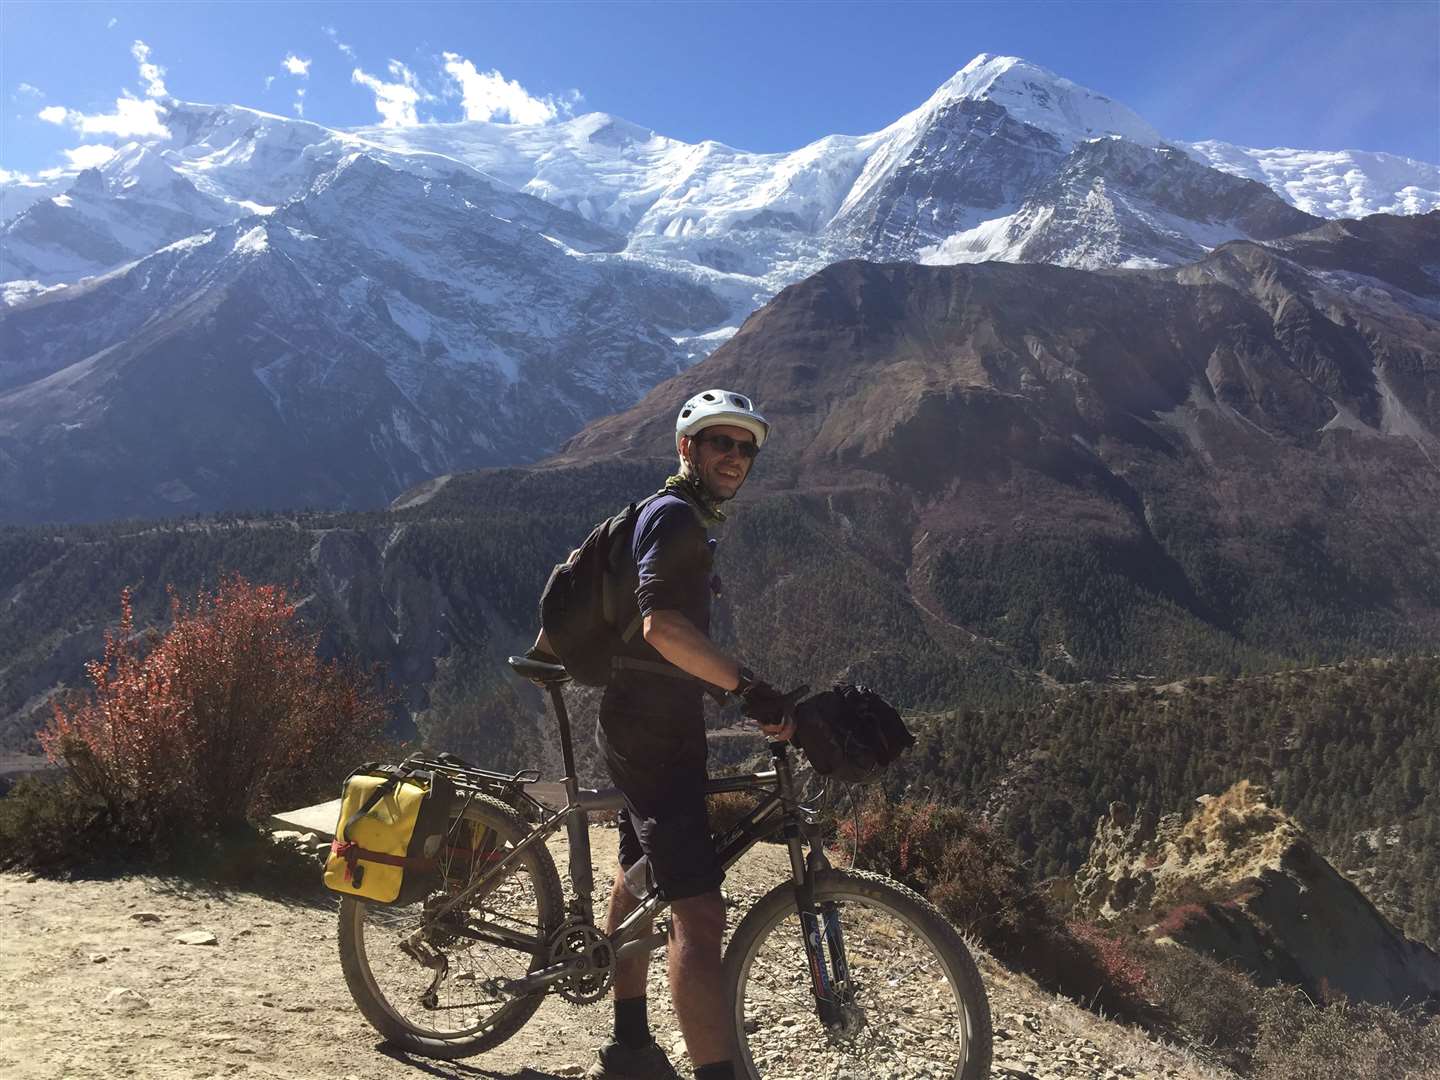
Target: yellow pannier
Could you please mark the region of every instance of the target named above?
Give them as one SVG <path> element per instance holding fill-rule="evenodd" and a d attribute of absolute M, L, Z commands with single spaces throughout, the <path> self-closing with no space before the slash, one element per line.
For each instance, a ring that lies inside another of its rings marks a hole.
<path fill-rule="evenodd" d="M 353 772 L 344 783 L 338 825 L 324 872 L 324 884 L 331 890 L 381 904 L 412 903 L 441 885 L 435 871 L 455 802 L 453 786 L 445 775 L 432 771 L 368 764 Z"/>

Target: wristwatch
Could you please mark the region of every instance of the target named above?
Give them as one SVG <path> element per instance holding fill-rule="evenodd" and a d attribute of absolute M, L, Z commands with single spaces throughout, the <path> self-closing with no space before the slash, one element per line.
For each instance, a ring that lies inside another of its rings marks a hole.
<path fill-rule="evenodd" d="M 731 692 L 736 695 L 743 698 L 748 691 L 756 684 L 757 680 L 753 672 L 747 667 L 743 665 L 738 665 L 738 684 Z"/>

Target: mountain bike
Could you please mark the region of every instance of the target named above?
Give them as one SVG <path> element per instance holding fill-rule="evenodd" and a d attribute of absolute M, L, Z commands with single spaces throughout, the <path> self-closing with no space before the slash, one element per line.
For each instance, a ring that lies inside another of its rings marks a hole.
<path fill-rule="evenodd" d="M 346 982 L 362 1014 L 390 1043 L 408 1052 L 457 1059 L 490 1050 L 519 1031 L 550 993 L 580 1005 L 606 996 L 617 958 L 666 945 L 666 925 L 647 929 L 666 906 L 652 887 L 612 936 L 594 923 L 589 819 L 624 804 L 618 791 L 579 788 L 562 688 L 569 676 L 561 666 L 511 656 L 513 670 L 547 690 L 558 723 L 565 778 L 545 785 L 536 770 L 506 773 L 478 768 L 450 754 L 412 757 L 412 765 L 445 773 L 459 792 L 429 896 L 403 908 L 344 897 L 339 916 L 340 955 Z M 977 1080 L 989 1074 L 992 1035 L 988 1000 L 975 963 L 960 936 L 931 903 L 882 875 L 831 867 L 824 850 L 820 813 L 802 802 L 787 743 L 769 743 L 772 769 L 710 779 L 706 792 L 749 792 L 758 802 L 714 843 L 726 869 L 759 841 L 778 837 L 788 848 L 791 875 L 755 902 L 731 933 L 723 961 L 739 1074 L 757 1080 L 766 1077 Z M 568 835 L 571 894 L 567 900 L 545 841 L 564 827 Z"/>

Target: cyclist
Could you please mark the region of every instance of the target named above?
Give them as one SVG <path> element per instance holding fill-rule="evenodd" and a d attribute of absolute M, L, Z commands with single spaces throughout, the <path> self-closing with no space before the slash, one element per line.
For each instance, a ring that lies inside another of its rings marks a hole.
<path fill-rule="evenodd" d="M 738 694 L 744 714 L 758 721 L 770 739 L 789 740 L 794 722 L 785 720 L 783 696 L 708 639 L 712 595 L 718 588 L 707 529 L 725 520 L 722 506 L 740 491 L 771 428 L 745 395 L 715 388 L 690 397 L 678 413 L 675 437 L 680 469 L 666 481 L 665 494 L 641 508 L 631 548 L 638 572 L 637 600 L 643 620 L 641 637 L 622 660 L 602 699 L 597 739 L 613 781 L 626 798 L 619 816 L 620 868 L 613 885 L 606 930 L 611 933 L 638 903 L 626 886 L 625 873 L 644 856 L 657 890 L 673 911 L 668 971 L 672 1002 L 698 1080 L 733 1080 L 731 1026 L 721 978 L 721 945 L 725 922 L 720 887 L 723 875 L 712 843 L 703 791 L 707 753 L 702 705 L 703 683 Z M 594 1080 L 659 1080 L 678 1076 L 648 1028 L 646 985 L 648 952 L 616 963 L 614 1034 L 587 1075 Z M 542 633 L 536 653 L 547 644 Z"/>

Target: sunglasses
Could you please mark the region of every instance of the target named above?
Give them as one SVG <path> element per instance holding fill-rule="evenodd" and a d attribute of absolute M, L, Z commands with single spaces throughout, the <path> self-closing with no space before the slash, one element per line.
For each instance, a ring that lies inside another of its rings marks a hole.
<path fill-rule="evenodd" d="M 727 454 L 737 449 L 741 456 L 747 460 L 753 460 L 759 452 L 759 447 L 752 441 L 739 441 L 723 433 L 695 438 L 695 443 L 709 443 L 718 453 Z"/>

